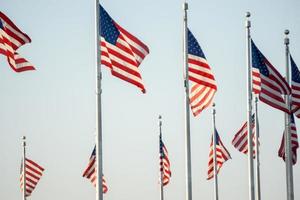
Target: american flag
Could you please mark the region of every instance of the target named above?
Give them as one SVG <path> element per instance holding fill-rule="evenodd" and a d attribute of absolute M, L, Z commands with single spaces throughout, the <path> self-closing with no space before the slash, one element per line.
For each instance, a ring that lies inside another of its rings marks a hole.
<path fill-rule="evenodd" d="M 23 58 L 17 53 L 17 49 L 23 45 L 31 42 L 31 39 L 24 33 L 5 15 L 1 12 L 0 13 L 0 54 L 1 54 L 7 57 L 7 60 L 11 68 L 16 72 L 21 72 L 29 70 L 34 70 L 35 68 L 27 60 Z"/>
<path fill-rule="evenodd" d="M 149 50 L 147 46 L 142 42 L 124 29 L 113 20 L 100 4 L 100 23 L 101 29 L 101 63 L 111 69 L 111 73 L 115 76 L 136 86 L 141 89 L 144 94 L 146 92 L 139 70 L 139 66 L 147 54 L 149 54 Z"/>
<path fill-rule="evenodd" d="M 90 157 L 89 162 L 85 170 L 84 169 L 83 177 L 84 177 L 90 180 L 92 184 L 96 187 L 97 180 L 96 173 L 96 147 L 94 147 L 93 151 Z M 103 193 L 106 193 L 108 191 L 108 187 L 105 179 L 103 175 L 102 177 L 102 181 Z"/>
<path fill-rule="evenodd" d="M 291 55 L 290 57 L 291 65 L 291 71 L 292 79 L 291 83 L 292 93 L 291 101 L 292 111 L 295 112 L 300 109 L 300 72 L 293 59 Z M 300 117 L 299 115 L 295 115 L 298 117 Z"/>
<path fill-rule="evenodd" d="M 217 170 L 217 174 L 218 174 L 224 162 L 231 158 L 231 157 L 228 151 L 223 144 L 221 140 L 217 131 L 218 130 L 215 130 L 216 138 L 216 154 Z M 213 138 L 212 136 L 210 147 L 209 157 L 208 166 L 208 175 L 207 180 L 208 180 L 214 177 L 214 149 Z"/>
<path fill-rule="evenodd" d="M 232 145 L 239 151 L 247 155 L 248 153 L 248 135 L 247 124 L 247 120 L 238 131 L 235 135 L 232 141 Z M 255 146 L 255 117 L 253 114 L 251 119 L 252 121 L 252 127 L 251 125 L 253 137 L 253 141 L 252 143 L 254 148 Z M 255 158 L 255 150 L 253 147 L 253 157 Z"/>
<path fill-rule="evenodd" d="M 202 112 L 206 108 L 211 105 L 214 95 L 217 90 L 217 87 L 214 76 L 209 65 L 206 60 L 205 56 L 199 44 L 196 39 L 193 35 L 189 29 L 188 32 L 188 61 L 189 75 L 189 79 L 192 83 L 190 94 L 190 103 L 193 114 L 196 116 Z"/>
<path fill-rule="evenodd" d="M 275 108 L 283 111 L 289 113 L 289 109 L 288 109 L 282 96 L 286 94 L 290 94 L 290 88 L 288 84 L 285 80 L 280 74 L 265 57 L 259 50 L 251 39 L 252 59 L 252 63 L 253 85 L 253 91 L 255 94 L 259 94 L 259 99 L 263 102 Z"/>
<path fill-rule="evenodd" d="M 293 165 L 295 165 L 297 161 L 297 150 L 299 147 L 298 139 L 297 135 L 297 131 L 296 126 L 293 115 L 289 115 L 291 116 L 291 121 L 290 125 L 291 131 L 291 143 L 292 157 L 292 161 Z M 282 158 L 285 162 L 285 134 L 283 134 L 280 147 L 278 151 L 278 156 Z"/>
<path fill-rule="evenodd" d="M 31 195 L 31 194 L 35 188 L 43 174 L 44 168 L 39 165 L 33 161 L 27 158 L 25 158 L 25 195 L 26 197 Z M 20 181 L 21 191 L 23 191 L 23 177 L 24 179 L 23 170 L 23 163 L 22 161 L 21 170 Z"/>
<path fill-rule="evenodd" d="M 166 185 L 170 182 L 171 174 L 170 163 L 168 155 L 168 153 L 167 149 L 162 140 L 162 138 L 161 133 L 159 138 L 160 146 L 159 148 L 160 152 L 160 168 L 161 176 L 162 180 L 161 181 L 164 187 Z"/>

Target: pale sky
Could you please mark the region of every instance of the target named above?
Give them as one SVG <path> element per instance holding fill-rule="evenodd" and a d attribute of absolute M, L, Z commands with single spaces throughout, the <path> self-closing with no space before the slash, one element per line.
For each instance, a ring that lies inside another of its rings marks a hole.
<path fill-rule="evenodd" d="M 81 177 L 94 145 L 95 133 L 95 80 L 94 1 L 72 0 L 25 1 L 11 0 L 0 2 L 1 10 L 23 31 L 31 37 L 32 43 L 19 48 L 20 53 L 32 63 L 37 70 L 18 74 L 11 70 L 4 56 L 0 55 L 0 122 L 0 172 L 0 199 L 20 200 L 22 196 L 19 186 L 20 161 L 22 156 L 21 139 L 23 135 L 27 136 L 27 156 L 44 167 L 46 171 L 29 200 L 71 200 L 94 199 L 95 189 L 87 179 Z M 184 98 L 182 56 L 182 32 L 183 20 L 182 1 L 176 0 L 155 1 L 145 0 L 132 0 L 120 1 L 102 0 L 102 4 L 115 21 L 148 45 L 150 52 L 141 65 L 140 69 L 147 92 L 143 95 L 139 89 L 111 75 L 109 70 L 103 66 L 103 142 L 104 160 L 104 171 L 109 189 L 108 193 L 103 197 L 107 200 L 159 199 L 159 189 L 158 114 L 163 116 L 163 132 L 164 142 L 168 149 L 171 163 L 172 177 L 169 185 L 165 187 L 165 199 L 182 200 L 185 196 L 184 139 Z M 257 46 L 269 60 L 281 73 L 285 72 L 285 55 L 283 41 L 285 28 L 290 30 L 290 49 L 296 63 L 300 68 L 300 2 L 295 0 L 211 1 L 195 1 L 189 0 L 188 24 L 201 46 L 216 78 L 218 89 L 215 99 L 217 113 L 216 120 L 218 133 L 233 158 L 224 164 L 219 174 L 219 194 L 221 200 L 248 199 L 248 178 L 247 157 L 236 150 L 231 144 L 234 135 L 246 119 L 246 91 L 245 12 L 250 10 L 252 25 L 251 33 Z M 277 155 L 284 127 L 284 114 L 260 102 L 259 107 L 261 142 L 261 182 L 263 199 L 281 200 L 286 198 L 285 163 Z M 213 199 L 213 181 L 206 181 L 207 165 L 212 126 L 212 116 L 210 107 L 197 117 L 191 117 L 193 199 Z M 300 199 L 300 166 L 299 161 L 294 167 L 295 199 Z M 300 130 L 299 119 L 295 120 Z"/>

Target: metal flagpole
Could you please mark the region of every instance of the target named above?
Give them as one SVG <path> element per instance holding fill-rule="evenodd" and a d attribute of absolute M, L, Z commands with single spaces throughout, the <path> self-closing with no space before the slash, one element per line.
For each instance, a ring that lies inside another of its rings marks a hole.
<path fill-rule="evenodd" d="M 103 191 L 102 178 L 103 174 L 102 163 L 102 124 L 101 95 L 102 94 L 101 83 L 102 76 L 101 71 L 101 54 L 100 41 L 101 43 L 100 35 L 101 31 L 100 30 L 100 5 L 99 0 L 95 0 L 95 32 L 96 48 L 95 46 L 96 54 L 96 96 L 97 94 L 96 101 L 97 112 L 96 117 L 96 133 L 97 131 L 96 138 L 96 164 L 97 168 L 96 173 L 97 180 L 96 187 L 96 200 L 103 200 Z"/>
<path fill-rule="evenodd" d="M 184 13 L 183 22 L 183 48 L 184 72 L 184 77 L 185 97 L 185 148 L 186 154 L 185 158 L 186 170 L 186 200 L 192 200 L 192 185 L 191 166 L 191 149 L 190 128 L 190 113 L 189 106 L 190 102 L 189 95 L 189 84 L 188 63 L 188 48 L 187 21 L 187 17 L 188 3 L 184 1 L 183 6 Z"/>
<path fill-rule="evenodd" d="M 23 200 L 26 200 L 26 177 L 25 170 L 26 172 L 25 167 L 26 151 L 26 138 L 27 137 L 23 136 L 23 140 L 22 144 L 23 148 L 23 154 L 22 165 L 23 181 Z"/>
<path fill-rule="evenodd" d="M 162 148 L 160 143 L 162 139 L 162 122 L 161 118 L 162 119 L 161 115 L 159 115 L 159 128 L 160 134 L 159 139 L 159 143 L 160 159 L 160 163 L 161 161 L 160 166 L 160 200 L 164 200 L 164 196 L 163 183 L 163 165 L 161 155 L 162 157 L 162 151 L 161 153 L 162 149 L 160 148 Z"/>
<path fill-rule="evenodd" d="M 252 119 L 251 121 L 252 115 L 252 72 L 251 67 L 250 50 L 250 46 L 251 40 L 250 31 L 251 23 L 249 19 L 251 15 L 249 11 L 246 14 L 246 25 L 245 23 L 246 29 L 246 34 L 247 48 L 246 52 L 247 52 L 246 56 L 247 62 L 247 112 L 248 110 L 247 117 L 247 121 L 248 141 L 248 163 L 249 183 L 249 200 L 255 200 L 254 176 L 253 155 L 252 133 L 252 127 L 251 129 Z"/>
<path fill-rule="evenodd" d="M 292 156 L 291 149 L 291 140 L 290 121 L 290 115 L 287 113 L 285 113 L 285 153 L 286 173 L 287 193 L 287 199 L 290 200 L 294 200 L 294 195 L 293 176 L 293 170 L 292 161 L 291 154 Z M 286 36 L 284 39 L 285 48 L 286 66 L 286 80 L 289 85 L 290 85 L 290 79 L 289 60 L 289 37 L 288 39 L 289 30 L 285 30 L 285 32 L 284 32 Z M 285 101 L 289 111 L 290 111 L 290 95 L 285 95 Z"/>
<path fill-rule="evenodd" d="M 260 155 L 259 146 L 259 130 L 258 113 L 258 97 L 255 97 L 255 143 L 256 161 L 256 196 L 257 200 L 261 200 L 260 175 L 260 160 L 259 153 Z"/>
<path fill-rule="evenodd" d="M 215 193 L 214 195 L 214 199 L 217 200 L 219 199 L 218 194 L 218 182 L 217 167 L 216 150 L 216 132 L 215 117 L 216 113 L 215 106 L 215 102 L 213 105 L 213 109 L 212 113 L 213 117 L 213 159 L 214 165 L 213 163 L 214 167 L 214 189 Z"/>

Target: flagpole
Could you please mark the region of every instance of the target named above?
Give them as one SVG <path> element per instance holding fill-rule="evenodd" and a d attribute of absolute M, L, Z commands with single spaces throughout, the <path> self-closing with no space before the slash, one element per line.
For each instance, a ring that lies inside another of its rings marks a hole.
<path fill-rule="evenodd" d="M 285 156 L 286 170 L 286 174 L 287 194 L 287 200 L 294 200 L 294 195 L 293 176 L 293 170 L 291 154 L 291 140 L 290 119 L 290 115 L 287 113 L 285 113 L 285 150 L 286 154 Z M 286 80 L 289 85 L 290 85 L 290 79 L 289 60 L 289 37 L 288 39 L 289 30 L 285 30 L 285 33 L 284 31 L 286 37 L 284 39 L 285 48 L 286 66 Z M 290 95 L 285 95 L 285 101 L 289 111 L 290 111 Z"/>
<path fill-rule="evenodd" d="M 96 186 L 96 200 L 103 200 L 103 191 L 102 178 L 103 174 L 102 163 L 103 165 L 102 158 L 102 112 L 101 93 L 102 95 L 101 82 L 102 77 L 101 70 L 101 54 L 100 41 L 101 43 L 100 34 L 100 8 L 99 10 L 100 5 L 99 0 L 95 0 L 95 37 L 96 63 L 96 96 L 97 94 L 96 101 L 97 112 L 96 117 L 96 133 L 97 131 L 96 138 L 96 167 L 97 165 L 96 172 L 97 181 Z"/>
<path fill-rule="evenodd" d="M 251 129 L 252 122 L 251 117 L 252 119 L 252 72 L 251 68 L 250 51 L 250 46 L 251 40 L 250 31 L 251 23 L 249 19 L 251 15 L 249 11 L 246 14 L 246 25 L 245 23 L 246 28 L 247 50 L 247 56 L 246 54 L 247 62 L 247 73 L 248 71 L 247 78 L 247 121 L 248 141 L 248 164 L 249 184 L 249 200 L 255 200 L 254 175 L 253 156 L 252 131 L 252 127 Z"/>
<path fill-rule="evenodd" d="M 214 167 L 214 191 L 215 191 L 214 195 L 214 199 L 217 200 L 219 199 L 218 194 L 218 182 L 217 167 L 216 150 L 216 131 L 215 118 L 216 112 L 215 107 L 215 103 L 213 103 L 213 112 L 212 110 L 213 118 L 213 159 L 214 165 L 213 163 Z"/>
<path fill-rule="evenodd" d="M 257 200 L 261 200 L 261 193 L 260 176 L 260 157 L 259 144 L 259 135 L 260 137 L 259 130 L 258 113 L 258 97 L 255 97 L 255 142 L 256 162 L 256 196 Z"/>
<path fill-rule="evenodd" d="M 23 140 L 22 144 L 23 148 L 23 155 L 22 164 L 23 168 L 22 166 L 23 180 L 23 190 L 22 197 L 23 195 L 23 200 L 26 200 L 26 175 L 25 173 L 26 169 L 25 171 L 26 165 L 25 167 L 26 151 L 26 138 L 27 137 L 23 136 Z"/>
<path fill-rule="evenodd" d="M 188 63 L 188 52 L 187 21 L 187 17 L 188 3 L 185 1 L 183 4 L 184 15 L 183 20 L 183 50 L 184 54 L 183 58 L 184 64 L 184 77 L 185 97 L 185 155 L 186 153 L 185 159 L 186 169 L 185 167 L 186 173 L 186 200 L 192 200 L 192 186 L 191 165 L 191 149 L 190 128 L 190 113 L 189 106 L 190 102 L 189 95 L 189 84 Z"/>
<path fill-rule="evenodd" d="M 162 157 L 162 151 L 161 153 L 162 149 L 160 148 L 162 148 L 160 143 L 162 139 L 162 122 L 161 118 L 162 119 L 161 115 L 159 115 L 159 132 L 160 130 L 159 144 L 160 160 L 161 164 L 160 162 L 160 200 L 164 200 L 164 196 L 163 183 L 163 165 L 161 155 Z"/>

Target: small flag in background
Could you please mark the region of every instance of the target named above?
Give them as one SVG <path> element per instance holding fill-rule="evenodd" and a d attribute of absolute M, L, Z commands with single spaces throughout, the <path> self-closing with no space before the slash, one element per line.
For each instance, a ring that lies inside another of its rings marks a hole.
<path fill-rule="evenodd" d="M 231 157 L 228 151 L 223 144 L 221 140 L 217 131 L 218 130 L 215 130 L 216 138 L 216 154 L 217 170 L 217 174 L 218 174 L 224 162 L 225 162 L 229 159 L 231 159 Z M 213 138 L 212 136 L 210 147 L 209 157 L 208 166 L 208 175 L 207 180 L 208 180 L 214 177 L 214 151 Z"/>
<path fill-rule="evenodd" d="M 236 149 L 242 153 L 246 154 L 247 156 L 248 152 L 248 135 L 247 124 L 247 120 L 235 135 L 233 141 L 232 139 L 232 144 Z M 251 129 L 252 127 L 252 131 L 253 137 L 252 135 L 253 140 L 252 145 L 253 143 L 253 147 L 255 147 L 255 115 L 252 115 L 252 124 Z M 255 158 L 255 148 L 253 148 L 253 158 Z"/>
<path fill-rule="evenodd" d="M 1 12 L 0 13 L 0 54 L 1 54 L 7 57 L 7 60 L 11 68 L 16 72 L 21 72 L 29 70 L 33 70 L 35 69 L 27 60 L 23 58 L 17 53 L 17 49 L 23 45 L 31 42 L 31 39 L 24 33 L 5 15 Z"/>
<path fill-rule="evenodd" d="M 300 118 L 300 112 L 299 114 L 300 108 L 300 72 L 293 59 L 291 55 L 290 57 L 291 65 L 291 73 L 292 77 L 291 82 L 292 93 L 291 102 L 292 112 L 294 112 L 297 117 Z"/>
<path fill-rule="evenodd" d="M 265 57 L 259 50 L 251 39 L 252 59 L 252 63 L 253 85 L 253 91 L 255 94 L 259 94 L 259 99 L 263 102 L 275 108 L 283 111 L 289 114 L 289 111 L 282 96 L 286 94 L 290 94 L 290 88 L 288 84 L 285 80 L 280 74 Z"/>
<path fill-rule="evenodd" d="M 100 4 L 100 10 L 101 50 L 101 63 L 106 66 L 110 68 L 112 75 L 139 87 L 144 94 L 146 91 L 138 68 L 141 63 L 147 54 L 149 54 L 149 50 L 147 46 L 134 36 L 132 35 L 115 22 Z"/>
<path fill-rule="evenodd" d="M 35 188 L 43 174 L 44 168 L 39 165 L 33 161 L 27 158 L 25 158 L 25 188 L 26 190 L 25 195 L 26 197 L 31 195 L 31 194 Z M 22 161 L 21 170 L 20 181 L 21 185 L 21 189 L 23 192 L 23 177 L 24 179 L 23 170 L 23 163 Z"/>
<path fill-rule="evenodd" d="M 85 170 L 84 169 L 83 177 L 84 177 L 90 180 L 92 184 L 96 187 L 97 180 L 96 173 L 96 147 L 94 147 L 93 151 L 90 157 L 89 162 Z M 108 191 L 108 187 L 105 179 L 103 175 L 102 178 L 103 193 L 106 193 Z"/>
<path fill-rule="evenodd" d="M 170 163 L 168 155 L 168 153 L 167 149 L 162 140 L 162 136 L 160 134 L 160 169 L 162 176 L 162 182 L 163 186 L 167 185 L 170 181 L 171 175 Z"/>
<path fill-rule="evenodd" d="M 293 165 L 295 165 L 297 161 L 297 150 L 299 147 L 298 139 L 297 135 L 297 131 L 296 126 L 293 115 L 289 115 L 291 116 L 291 121 L 290 125 L 291 131 L 291 137 L 292 161 Z M 282 158 L 285 162 L 285 134 L 283 134 L 283 135 L 280 147 L 278 152 L 278 156 Z"/>
<path fill-rule="evenodd" d="M 206 108 L 211 105 L 214 95 L 217 90 L 217 87 L 214 76 L 209 65 L 206 60 L 205 56 L 199 44 L 196 39 L 193 35 L 189 29 L 188 32 L 188 61 L 189 75 L 189 79 L 192 83 L 190 94 L 190 103 L 193 114 L 196 116 L 202 112 Z"/>

